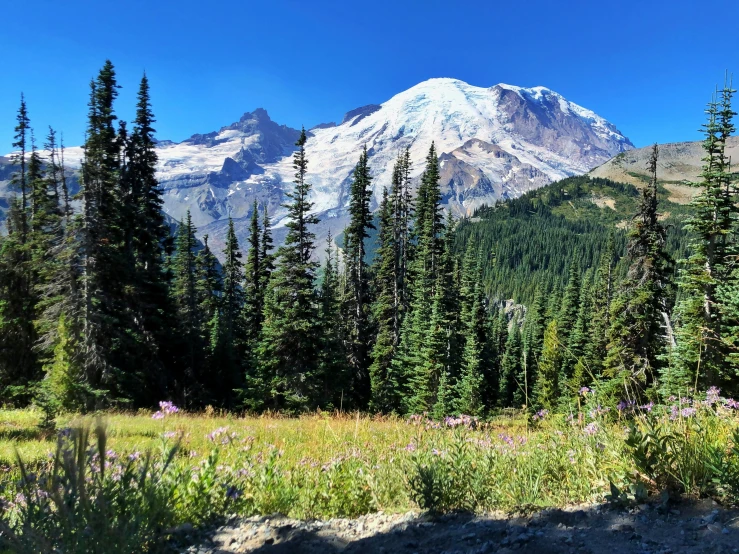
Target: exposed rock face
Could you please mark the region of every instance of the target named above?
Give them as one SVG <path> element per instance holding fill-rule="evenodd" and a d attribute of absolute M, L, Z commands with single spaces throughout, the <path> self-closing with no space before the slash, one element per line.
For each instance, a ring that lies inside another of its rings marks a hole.
<path fill-rule="evenodd" d="M 414 166 L 411 174 L 416 181 L 423 171 L 424 159 L 433 140 L 440 155 L 444 201 L 457 215 L 468 214 L 480 205 L 515 196 L 558 179 L 585 172 L 634 146 L 611 124 L 592 112 L 568 101 L 555 92 L 542 87 L 528 89 L 501 84 L 485 89 L 452 79 L 431 79 L 402 92 L 380 105 L 368 105 L 348 112 L 340 124 L 324 124 L 311 128 L 306 146 L 309 178 L 313 186 L 312 201 L 322 220 L 317 230 L 319 241 L 329 229 L 337 235 L 346 225 L 346 208 L 351 174 L 362 147 L 367 145 L 373 177 L 373 208 L 377 206 L 384 187 L 389 186 L 392 166 L 399 153 L 409 146 Z M 291 191 L 293 178 L 292 153 L 300 131 L 272 122 L 265 110 L 257 109 L 233 124 L 207 134 L 197 134 L 180 143 L 158 142 L 159 177 L 164 193 L 164 209 L 172 218 L 181 219 L 189 209 L 201 236 L 207 232 L 218 249 L 226 231 L 228 217 L 233 217 L 240 240 L 244 240 L 253 199 L 268 206 L 276 224 L 275 237 L 278 242 L 284 234 L 285 193 Z M 0 199 L 7 196 L 8 160 L 0 158 Z M 68 148 L 65 154 L 69 165 L 79 167 L 81 148 Z"/>

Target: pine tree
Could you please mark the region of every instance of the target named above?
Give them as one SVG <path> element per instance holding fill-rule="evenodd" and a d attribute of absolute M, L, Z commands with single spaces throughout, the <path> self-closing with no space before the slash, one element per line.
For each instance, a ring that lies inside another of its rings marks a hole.
<path fill-rule="evenodd" d="M 318 313 L 314 283 L 317 264 L 312 258 L 315 236 L 309 227 L 318 223 L 318 218 L 310 213 L 313 205 L 309 200 L 311 186 L 306 179 L 307 163 L 305 152 L 306 134 L 303 130 L 297 143 L 298 149 L 294 154 L 293 163 L 295 170 L 295 189 L 287 195 L 291 202 L 285 205 L 288 211 L 287 234 L 284 245 L 277 252 L 277 266 L 271 277 L 265 300 L 263 333 L 259 348 L 259 359 L 269 379 L 269 407 L 301 410 L 316 405 L 318 381 L 317 376 L 319 333 Z"/>
<path fill-rule="evenodd" d="M 195 259 L 196 273 L 196 281 L 195 286 L 196 292 L 197 310 L 200 320 L 199 336 L 198 340 L 203 350 L 202 355 L 202 366 L 196 369 L 197 381 L 202 387 L 201 401 L 214 403 L 220 400 L 219 396 L 221 384 L 217 378 L 220 370 L 218 356 L 224 349 L 221 342 L 220 315 L 220 297 L 222 293 L 223 287 L 219 264 L 209 245 L 209 235 L 204 235 L 203 240 L 203 247 L 197 254 Z"/>
<path fill-rule="evenodd" d="M 20 234 L 21 244 L 25 243 L 28 230 L 28 204 L 29 188 L 26 171 L 26 157 L 31 130 L 30 125 L 30 121 L 24 96 L 25 95 L 21 94 L 21 100 L 19 109 L 16 117 L 17 123 L 15 130 L 14 141 L 12 145 L 16 152 L 11 156 L 11 160 L 14 165 L 18 166 L 18 170 L 13 176 L 11 180 L 11 186 L 21 194 L 19 207 L 20 225 L 19 230 Z"/>
<path fill-rule="evenodd" d="M 535 383 L 538 370 L 538 365 L 543 347 L 543 340 L 546 327 L 546 318 L 544 302 L 545 295 L 543 286 L 540 282 L 536 289 L 533 302 L 526 314 L 523 326 L 522 338 L 523 344 L 523 366 L 525 374 L 526 389 L 528 398 L 527 405 L 531 404 L 533 386 Z"/>
<path fill-rule="evenodd" d="M 511 323 L 511 330 L 509 333 L 501 363 L 498 402 L 501 407 L 513 407 L 515 394 L 524 385 L 517 380 L 522 371 L 522 344 L 519 322 L 515 318 Z"/>
<path fill-rule="evenodd" d="M 333 239 L 329 230 L 327 239 L 326 256 L 323 268 L 323 278 L 320 291 L 320 343 L 318 371 L 322 385 L 321 397 L 318 403 L 322 409 L 343 408 L 344 398 L 348 393 L 350 381 L 350 376 L 347 371 L 347 357 L 342 339 L 341 308 L 341 302 L 336 254 L 333 245 Z"/>
<path fill-rule="evenodd" d="M 259 219 L 258 207 L 256 198 L 253 203 L 250 221 L 248 242 L 249 246 L 245 269 L 245 275 L 244 294 L 245 298 L 244 309 L 245 330 L 248 353 L 254 352 L 258 342 L 261 329 L 263 314 L 263 296 L 262 286 L 264 279 L 262 268 Z"/>
<path fill-rule="evenodd" d="M 539 364 L 539 369 L 534 392 L 536 406 L 541 409 L 551 410 L 555 408 L 557 404 L 559 396 L 559 386 L 558 382 L 559 372 L 559 368 L 561 364 L 561 347 L 558 336 L 558 323 L 555 319 L 549 322 L 545 332 L 542 352 Z"/>
<path fill-rule="evenodd" d="M 369 273 L 366 261 L 366 250 L 365 239 L 369 238 L 368 229 L 374 229 L 370 207 L 372 178 L 369 171 L 367 150 L 365 145 L 354 170 L 350 193 L 349 210 L 350 221 L 345 232 L 345 249 L 346 269 L 348 280 L 348 296 L 345 309 L 346 315 L 348 364 L 352 372 L 352 382 L 350 388 L 355 405 L 359 407 L 365 407 L 369 401 L 370 391 L 369 367 L 370 305 Z"/>
<path fill-rule="evenodd" d="M 177 234 L 175 245 L 176 250 L 171 264 L 172 268 L 172 298 L 176 309 L 177 335 L 180 339 L 179 347 L 181 368 L 176 377 L 174 387 L 181 399 L 190 402 L 197 389 L 188 389 L 195 386 L 195 379 L 198 368 L 202 361 L 201 328 L 202 320 L 199 308 L 197 293 L 196 240 L 195 231 L 189 209 L 184 220 L 180 225 Z"/>
<path fill-rule="evenodd" d="M 589 326 L 589 338 L 585 347 L 584 355 L 594 375 L 598 378 L 602 371 L 608 343 L 607 335 L 611 326 L 610 316 L 614 287 L 614 264 L 615 250 L 613 233 L 611 231 L 605 249 L 600 256 L 598 267 L 595 274 L 590 301 L 592 316 Z"/>
<path fill-rule="evenodd" d="M 658 148 L 654 145 L 648 167 L 652 176 L 649 185 L 644 188 L 633 228 L 630 232 L 627 250 L 627 259 L 630 265 L 626 278 L 621 284 L 619 292 L 613 303 L 611 323 L 608 333 L 609 344 L 604 374 L 616 380 L 615 386 L 622 389 L 623 397 L 633 398 L 641 396 L 653 383 L 659 371 L 666 349 L 664 325 L 667 312 L 667 295 L 670 284 L 671 263 L 665 251 L 666 231 L 658 218 L 657 183 L 657 170 Z"/>
<path fill-rule="evenodd" d="M 125 166 L 120 179 L 124 190 L 123 227 L 125 253 L 134 270 L 130 279 L 128 301 L 138 339 L 135 347 L 139 362 L 147 366 L 147 376 L 142 379 L 160 394 L 164 393 L 162 386 L 166 361 L 173 356 L 171 350 L 172 337 L 169 331 L 175 324 L 170 317 L 173 309 L 169 302 L 164 265 L 165 256 L 164 245 L 169 236 L 169 229 L 164 219 L 162 192 L 156 177 L 157 156 L 153 125 L 155 121 L 151 106 L 148 78 L 144 75 L 141 80 L 137 96 L 136 114 L 132 133 L 127 141 Z M 153 396 L 148 401 L 156 400 Z"/>
<path fill-rule="evenodd" d="M 82 165 L 80 193 L 83 205 L 82 221 L 80 230 L 83 259 L 83 351 L 82 356 L 86 380 L 95 390 L 103 387 L 112 393 L 110 399 L 124 399 L 128 393 L 119 364 L 126 358 L 119 356 L 125 338 L 126 322 L 122 321 L 124 284 L 122 277 L 129 274 L 121 250 L 123 239 L 121 228 L 122 213 L 119 183 L 121 148 L 114 125 L 116 118 L 113 106 L 118 90 L 115 71 L 111 62 L 107 61 L 97 77 L 91 84 L 87 134 Z M 91 398 L 88 407 L 94 407 L 99 400 Z"/>
<path fill-rule="evenodd" d="M 394 207 L 388 197 L 387 189 L 384 189 L 379 215 L 379 247 L 375 256 L 373 272 L 374 277 L 375 299 L 372 308 L 373 318 L 377 325 L 377 332 L 371 356 L 372 362 L 369 369 L 371 388 L 370 410 L 378 412 L 388 412 L 397 411 L 399 407 L 399 397 L 398 383 L 392 371 L 392 362 L 397 348 L 396 333 L 400 303 L 397 297 L 398 286 L 397 269 L 398 245 L 395 232 Z"/>
<path fill-rule="evenodd" d="M 244 318 L 245 293 L 243 288 L 244 280 L 244 268 L 241 260 L 242 256 L 236 235 L 233 220 L 229 218 L 226 242 L 223 252 L 223 289 L 219 321 L 220 329 L 218 360 L 220 364 L 220 376 L 222 384 L 222 400 L 226 406 L 235 406 L 235 391 L 243 385 L 243 369 L 242 365 L 246 339 L 246 332 Z"/>
<path fill-rule="evenodd" d="M 457 385 L 457 396 L 456 408 L 458 412 L 470 415 L 478 416 L 482 415 L 485 407 L 484 401 L 486 365 L 490 361 L 486 354 L 485 347 L 488 341 L 488 331 L 486 326 L 485 299 L 482 290 L 482 274 L 479 262 L 470 243 L 465 256 L 462 274 L 462 282 L 460 293 L 462 303 L 461 318 L 461 323 L 464 340 L 464 349 L 462 355 L 460 376 Z"/>
<path fill-rule="evenodd" d="M 730 376 L 726 366 L 727 354 L 722 334 L 726 318 L 717 293 L 719 283 L 729 289 L 734 275 L 731 270 L 735 254 L 735 239 L 733 233 L 737 216 L 736 192 L 731 180 L 728 158 L 725 151 L 726 140 L 733 131 L 731 100 L 735 91 L 727 84 L 720 93 L 720 99 L 713 98 L 707 109 L 708 121 L 704 126 L 705 138 L 703 145 L 705 153 L 700 192 L 693 200 L 694 216 L 688 220 L 686 227 L 694 236 L 691 246 L 692 254 L 685 264 L 679 283 L 681 299 L 676 310 L 677 314 L 676 347 L 671 354 L 671 367 L 664 372 L 661 387 L 663 394 L 685 393 L 686 389 L 722 385 L 722 381 Z"/>
<path fill-rule="evenodd" d="M 564 392 L 566 384 L 572 376 L 577 362 L 576 353 L 572 349 L 571 335 L 576 325 L 580 302 L 581 287 L 580 266 L 574 258 L 570 264 L 567 283 L 563 293 L 561 307 L 557 316 L 558 324 L 558 331 L 563 348 L 562 366 L 560 370 L 559 380 L 561 392 Z"/>

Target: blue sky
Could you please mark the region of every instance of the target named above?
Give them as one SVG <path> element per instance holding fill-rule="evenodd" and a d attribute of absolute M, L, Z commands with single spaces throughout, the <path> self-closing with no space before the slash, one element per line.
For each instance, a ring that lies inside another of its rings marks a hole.
<path fill-rule="evenodd" d="M 121 86 L 118 114 L 124 119 L 131 119 L 137 83 L 144 70 L 150 78 L 159 139 L 181 140 L 197 132 L 209 132 L 237 120 L 243 112 L 264 106 L 276 122 L 296 127 L 341 119 L 346 110 L 383 100 L 430 77 L 454 77 L 482 87 L 502 82 L 523 86 L 544 85 L 609 119 L 639 147 L 654 142 L 697 140 L 705 103 L 726 69 L 735 71 L 739 82 L 739 47 L 735 30 L 739 15 L 739 2 L 732 0 L 701 2 L 694 0 L 601 2 L 596 0 L 503 2 L 491 0 L 443 1 L 265 1 L 129 0 L 125 3 L 85 0 L 31 2 L 4 2 L 0 50 L 4 60 L 0 86 L 0 153 L 9 152 L 20 93 L 24 91 L 37 135 L 44 135 L 48 124 L 64 133 L 66 144 L 79 144 L 83 138 L 89 80 L 108 57 L 116 65 Z M 728 44 L 718 49 L 709 40 L 709 28 L 722 25 Z"/>

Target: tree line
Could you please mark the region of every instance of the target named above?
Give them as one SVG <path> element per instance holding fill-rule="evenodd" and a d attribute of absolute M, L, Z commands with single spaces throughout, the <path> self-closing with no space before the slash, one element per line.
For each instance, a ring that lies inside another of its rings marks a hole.
<path fill-rule="evenodd" d="M 525 407 L 533 410 L 567 408 L 585 389 L 634 404 L 711 386 L 736 390 L 739 349 L 736 185 L 725 150 L 726 140 L 734 131 L 730 84 L 708 105 L 703 176 L 686 225 L 686 259 L 677 260 L 658 210 L 657 146 L 649 162 L 651 180 L 640 193 L 630 231 L 589 242 L 599 229 L 584 224 L 571 252 L 551 242 L 543 254 L 516 261 L 520 267 L 567 266 L 564 287 L 557 280 L 535 279 L 536 270 L 508 273 L 506 278 L 525 292 L 527 306 L 512 310 L 490 290 L 490 275 L 500 256 L 516 257 L 514 250 L 490 251 L 499 237 L 477 236 L 486 226 L 457 220 L 443 210 L 438 155 L 432 143 L 417 188 L 411 179 L 412 163 L 409 149 L 400 152 L 376 215 L 371 212 L 372 180 L 368 150 L 363 147 L 353 172 L 342 249 L 328 236 L 323 264 L 316 262 L 316 236 L 304 129 L 295 147 L 293 189 L 285 194 L 287 234 L 283 245 L 275 250 L 266 206 L 252 205 L 247 243 L 242 249 L 230 219 L 220 263 L 205 237 L 199 242 L 189 212 L 173 235 L 162 213 L 162 193 L 156 179 L 157 154 L 147 76 L 141 80 L 135 117 L 130 130 L 113 110 L 118 88 L 114 67 L 108 61 L 90 85 L 89 113 L 78 195 L 69 196 L 63 148 L 50 128 L 42 153 L 37 149 L 25 101 L 21 101 L 15 131 L 13 184 L 18 192 L 8 211 L 7 233 L 0 241 L 0 394 L 7 405 L 39 404 L 48 411 L 150 406 L 166 397 L 194 410 L 210 405 L 231 409 L 300 411 L 346 409 L 405 414 L 426 412 L 436 417 L 460 413 L 482 416 L 500 408 Z M 482 220 L 499 212 L 544 213 L 529 194 L 523 199 L 477 212 Z M 370 231 L 377 231 L 377 251 L 368 253 Z M 554 222 L 568 239 L 579 234 Z"/>

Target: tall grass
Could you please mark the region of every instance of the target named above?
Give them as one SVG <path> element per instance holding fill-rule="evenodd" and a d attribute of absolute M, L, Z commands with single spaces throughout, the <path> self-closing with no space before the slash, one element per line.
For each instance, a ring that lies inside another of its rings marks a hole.
<path fill-rule="evenodd" d="M 408 420 L 319 414 L 293 419 L 279 417 L 239 418 L 224 414 L 200 416 L 175 413 L 107 416 L 107 428 L 78 417 L 66 420 L 72 427 L 61 432 L 51 457 L 19 457 L 0 478 L 0 496 L 3 500 L 0 543 L 14 552 L 151 552 L 164 548 L 173 529 L 185 523 L 197 526 L 229 515 L 282 514 L 298 518 L 352 517 L 379 510 L 390 512 L 419 508 L 438 512 L 547 507 L 608 498 L 621 502 L 642 501 L 648 493 L 711 495 L 725 502 L 739 501 L 739 419 L 736 405 L 715 395 L 698 400 L 677 399 L 672 406 L 602 408 L 586 398 L 578 413 L 550 416 L 541 412 L 534 421 L 521 414 L 481 422 L 465 416 L 438 422 L 417 416 Z M 17 438 L 33 427 L 27 414 L 0 414 L 0 432 L 9 426 Z M 51 440 L 28 433 L 28 439 L 51 448 Z"/>

